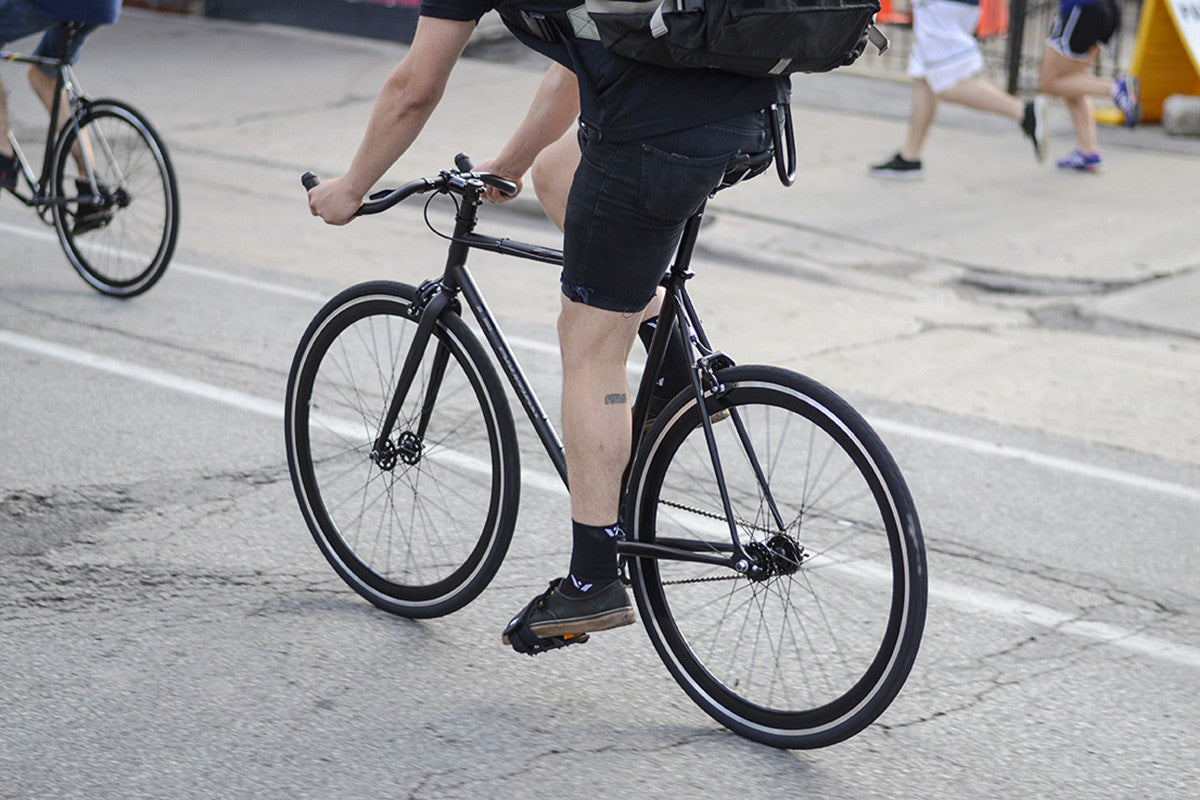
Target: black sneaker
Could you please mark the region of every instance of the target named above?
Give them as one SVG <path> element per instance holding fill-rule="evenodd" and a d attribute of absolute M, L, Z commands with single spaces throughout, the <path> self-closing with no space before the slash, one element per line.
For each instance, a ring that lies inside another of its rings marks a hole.
<path fill-rule="evenodd" d="M 519 615 L 511 621 L 502 636 L 502 644 L 511 645 L 510 632 L 523 616 L 527 617 L 529 629 L 535 636 L 543 638 L 571 636 L 629 625 L 635 621 L 635 614 L 624 586 L 618 578 L 606 586 L 594 588 L 579 599 L 569 598 L 559 589 L 559 579 L 551 582 L 549 590 L 538 597 Z"/>
<path fill-rule="evenodd" d="M 15 155 L 11 156 L 0 155 L 0 189 L 14 190 L 17 186 L 19 171 L 19 166 Z"/>
<path fill-rule="evenodd" d="M 1044 161 L 1048 145 L 1048 137 L 1045 122 L 1045 99 L 1039 95 L 1025 104 L 1025 112 L 1021 127 L 1026 136 L 1031 140 L 1034 150 L 1035 157 L 1038 162 Z"/>
<path fill-rule="evenodd" d="M 922 162 L 918 160 L 907 160 L 898 151 L 889 161 L 873 165 L 868 168 L 869 174 L 882 178 L 904 180 L 916 180 L 922 178 Z"/>
<path fill-rule="evenodd" d="M 114 213 L 110 203 L 78 202 L 73 229 L 73 235 L 79 235 L 106 226 L 113 219 Z M 88 180 L 76 178 L 77 193 L 81 196 L 95 196 Z M 97 187 L 101 195 L 108 194 L 107 190 L 102 186 Z"/>

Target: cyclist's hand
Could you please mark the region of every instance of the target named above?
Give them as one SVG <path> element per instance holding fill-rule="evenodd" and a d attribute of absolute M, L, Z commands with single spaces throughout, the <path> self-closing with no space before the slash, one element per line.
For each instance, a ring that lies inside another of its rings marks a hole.
<path fill-rule="evenodd" d="M 518 193 L 511 195 L 504 195 L 494 187 L 488 186 L 485 191 L 484 198 L 490 202 L 496 203 L 505 202 L 512 199 L 518 195 L 523 187 L 523 179 L 521 175 L 513 174 L 513 170 L 506 167 L 496 159 L 492 158 L 485 161 L 475 166 L 475 170 L 479 172 L 486 172 L 511 181 L 517 185 Z"/>
<path fill-rule="evenodd" d="M 310 210 L 313 215 L 319 217 L 327 223 L 333 225 L 344 225 L 351 221 L 363 202 L 363 196 L 351 189 L 343 177 L 322 182 L 308 192 Z"/>

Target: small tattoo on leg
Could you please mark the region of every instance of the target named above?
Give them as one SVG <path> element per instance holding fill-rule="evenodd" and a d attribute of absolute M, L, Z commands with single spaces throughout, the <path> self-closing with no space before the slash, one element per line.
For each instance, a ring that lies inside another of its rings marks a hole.
<path fill-rule="evenodd" d="M 624 393 L 614 393 L 605 395 L 604 402 L 605 405 L 610 405 L 625 404 L 627 401 L 627 395 Z"/>

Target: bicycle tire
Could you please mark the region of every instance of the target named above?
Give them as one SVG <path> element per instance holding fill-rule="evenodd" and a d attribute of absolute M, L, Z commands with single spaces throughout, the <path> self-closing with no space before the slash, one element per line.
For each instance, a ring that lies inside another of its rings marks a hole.
<path fill-rule="evenodd" d="M 61 245 L 74 269 L 94 289 L 109 296 L 129 298 L 147 291 L 162 277 L 175 250 L 180 224 L 177 179 L 165 145 L 147 119 L 136 109 L 120 101 L 106 99 L 88 102 L 77 126 L 65 125 L 57 140 L 51 184 L 55 197 L 67 200 L 53 205 L 53 223 Z M 79 199 L 86 190 L 80 188 L 76 179 L 89 183 L 86 173 L 82 175 L 72 153 L 81 135 L 91 151 L 94 175 L 101 192 L 106 194 L 106 202 L 92 205 L 102 218 L 93 228 L 81 216 Z"/>
<path fill-rule="evenodd" d="M 927 592 L 924 546 L 913 500 L 889 452 L 860 415 L 831 391 L 802 375 L 772 367 L 742 366 L 717 371 L 721 394 L 706 399 L 710 415 L 722 409 L 734 412 L 712 425 L 740 539 L 768 570 L 755 576 L 726 567 L 670 560 L 628 559 L 634 594 L 645 627 L 659 655 L 682 688 L 708 714 L 734 732 L 769 745 L 788 749 L 822 747 L 844 740 L 871 724 L 897 696 L 915 660 L 924 623 Z M 641 445 L 631 476 L 626 511 L 634 541 L 649 543 L 679 540 L 695 549 L 732 555 L 726 514 L 718 492 L 695 397 L 685 391 L 668 404 Z M 739 441 L 738 426 L 744 426 L 784 525 L 780 527 Z"/>
<path fill-rule="evenodd" d="M 314 318 L 299 343 L 288 379 L 285 413 L 286 444 L 292 483 L 306 522 L 322 553 L 342 579 L 364 598 L 385 611 L 407 617 L 437 617 L 455 611 L 473 600 L 495 576 L 511 541 L 519 499 L 519 458 L 515 429 L 505 392 L 482 346 L 458 315 L 448 310 L 439 319 L 389 441 L 395 445 L 390 464 L 371 455 L 417 323 L 412 305 L 417 289 L 408 285 L 378 280 L 351 287 L 332 299 Z M 449 355 L 423 438 L 419 422 L 438 348 Z"/>

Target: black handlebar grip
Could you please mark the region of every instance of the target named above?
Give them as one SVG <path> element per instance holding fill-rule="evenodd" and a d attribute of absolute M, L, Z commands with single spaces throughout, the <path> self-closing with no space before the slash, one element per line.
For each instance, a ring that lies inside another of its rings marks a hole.
<path fill-rule="evenodd" d="M 301 177 L 301 182 L 305 190 L 310 190 L 319 184 L 319 179 L 311 172 L 305 172 Z"/>

